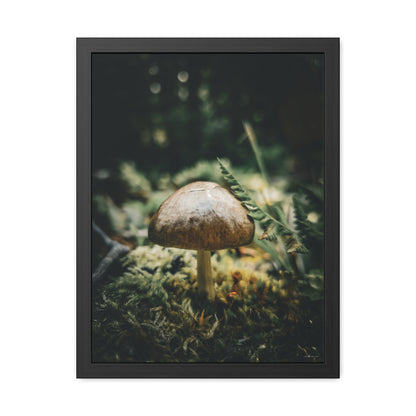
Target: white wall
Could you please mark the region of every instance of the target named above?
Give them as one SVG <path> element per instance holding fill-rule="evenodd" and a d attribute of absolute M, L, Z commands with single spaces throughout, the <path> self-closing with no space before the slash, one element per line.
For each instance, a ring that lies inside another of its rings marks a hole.
<path fill-rule="evenodd" d="M 384 411 L 401 415 L 414 412 L 415 332 L 414 295 L 416 291 L 414 182 L 415 176 L 415 41 L 414 14 L 411 1 L 244 1 L 234 2 L 218 1 L 200 2 L 187 0 L 158 2 L 122 1 L 38 1 L 2 1 L 0 13 L 1 48 L 0 81 L 1 194 L 0 213 L 1 274 L 0 307 L 1 324 L 0 407 L 4 415 L 26 415 L 203 414 L 264 414 L 327 415 L 373 414 Z M 340 36 L 342 40 L 342 380 L 215 380 L 205 381 L 75 380 L 75 40 L 76 36 L 295 36 Z"/>

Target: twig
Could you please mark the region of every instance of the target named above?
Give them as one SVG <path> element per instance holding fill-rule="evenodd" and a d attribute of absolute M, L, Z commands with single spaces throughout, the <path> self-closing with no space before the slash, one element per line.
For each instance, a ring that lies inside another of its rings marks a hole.
<path fill-rule="evenodd" d="M 107 246 L 109 250 L 104 258 L 100 262 L 94 271 L 92 277 L 92 281 L 93 285 L 97 284 L 100 281 L 105 277 L 113 264 L 115 262 L 120 258 L 125 255 L 130 251 L 129 247 L 111 239 L 106 235 L 100 227 L 93 222 L 93 230 L 103 241 Z"/>

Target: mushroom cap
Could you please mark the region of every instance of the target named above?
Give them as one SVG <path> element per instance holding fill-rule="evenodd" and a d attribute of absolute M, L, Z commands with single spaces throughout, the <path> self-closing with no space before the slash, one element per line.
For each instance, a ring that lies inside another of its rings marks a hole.
<path fill-rule="evenodd" d="M 149 239 L 154 243 L 167 247 L 173 247 L 196 250 L 206 250 L 210 251 L 238 247 L 252 242 L 255 227 L 253 221 L 248 215 L 247 211 L 235 197 L 227 190 L 216 183 L 197 181 L 189 184 L 179 189 L 164 201 L 152 218 L 149 225 Z"/>

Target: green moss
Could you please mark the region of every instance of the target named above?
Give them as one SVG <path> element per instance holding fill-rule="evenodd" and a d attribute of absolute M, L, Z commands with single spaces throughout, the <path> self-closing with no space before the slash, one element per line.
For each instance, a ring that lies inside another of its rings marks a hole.
<path fill-rule="evenodd" d="M 125 260 L 126 271 L 120 277 L 114 277 L 96 289 L 94 295 L 93 328 L 93 358 L 95 362 L 285 362 L 322 361 L 322 321 L 323 317 L 322 300 L 322 278 L 316 275 L 300 280 L 287 273 L 275 273 L 268 263 L 254 256 L 238 257 L 236 251 L 223 251 L 212 254 L 212 263 L 217 297 L 214 303 L 202 303 L 198 296 L 196 281 L 196 252 L 152 246 L 142 246 L 131 252 Z M 258 256 L 265 256 L 258 251 Z"/>

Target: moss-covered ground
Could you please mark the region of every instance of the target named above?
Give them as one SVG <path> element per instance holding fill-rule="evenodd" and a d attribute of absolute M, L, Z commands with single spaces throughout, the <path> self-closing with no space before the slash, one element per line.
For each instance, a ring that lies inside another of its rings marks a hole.
<path fill-rule="evenodd" d="M 123 268 L 109 276 L 93 290 L 93 362 L 318 362 L 323 360 L 323 304 L 322 300 L 323 280 L 319 274 L 295 274 L 275 269 L 267 254 L 256 248 L 246 247 L 236 250 L 225 250 L 213 253 L 211 258 L 217 298 L 213 303 L 204 303 L 198 295 L 196 281 L 196 253 L 191 251 L 145 245 L 135 248 L 123 261 Z"/>

